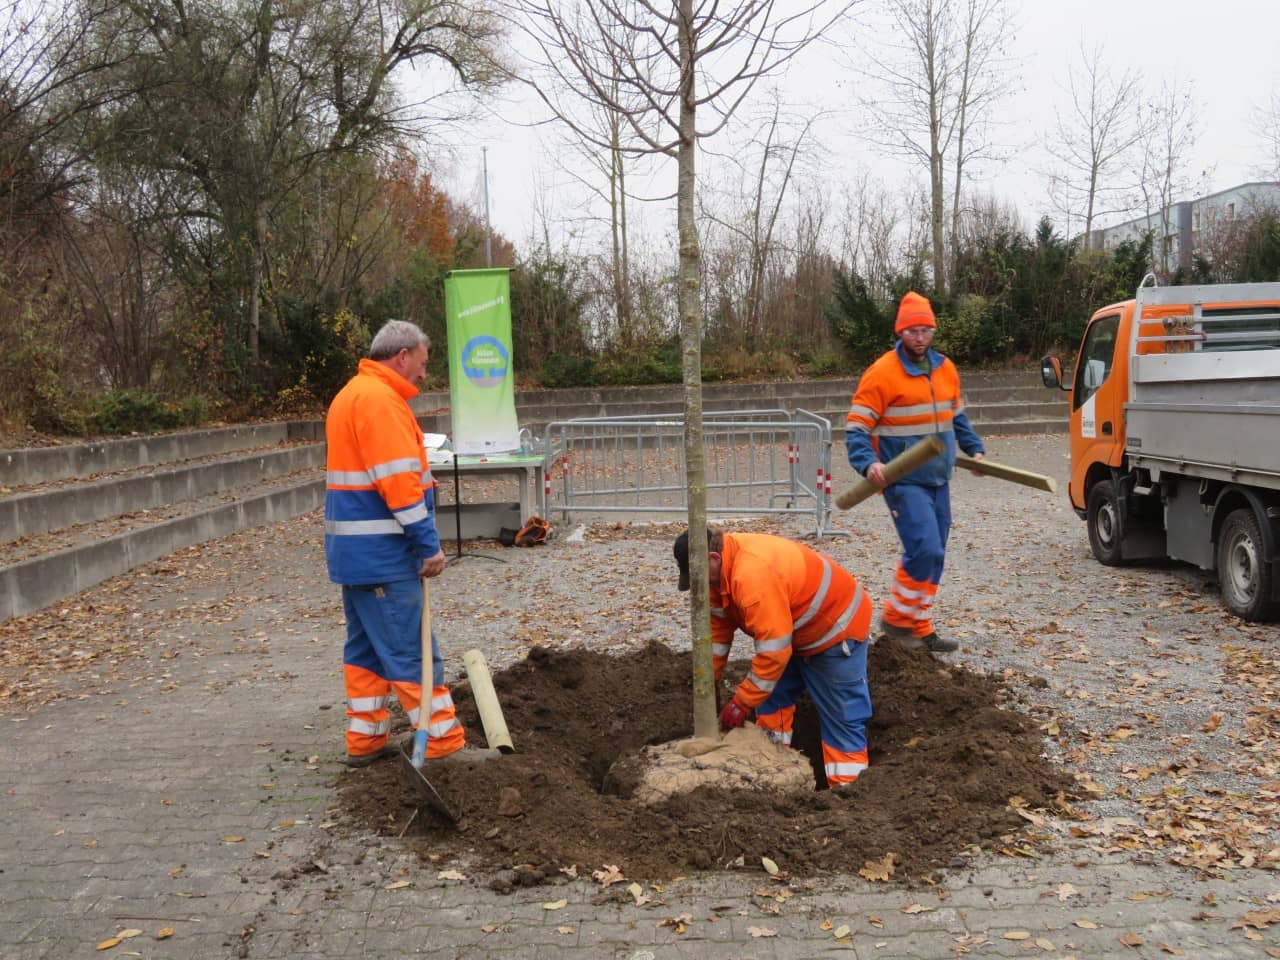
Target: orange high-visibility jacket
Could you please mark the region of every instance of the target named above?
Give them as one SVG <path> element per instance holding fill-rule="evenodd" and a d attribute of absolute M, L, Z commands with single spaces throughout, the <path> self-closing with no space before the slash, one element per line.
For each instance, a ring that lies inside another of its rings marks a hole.
<path fill-rule="evenodd" d="M 805 656 L 819 653 L 844 640 L 865 641 L 869 632 L 873 605 L 853 575 L 825 556 L 800 543 L 768 534 L 724 534 L 720 583 L 711 589 L 713 664 L 717 683 L 723 671 L 735 632 L 739 628 L 753 638 L 755 647 L 750 671 L 734 695 L 747 708 L 756 708 L 768 698 L 793 654 Z"/>
<path fill-rule="evenodd" d="M 938 434 L 945 447 L 945 455 L 932 459 L 898 481 L 938 487 L 948 482 L 956 459 L 957 445 L 970 455 L 983 451 L 983 444 L 965 414 L 958 371 L 952 361 L 930 348 L 927 365 L 916 364 L 903 353 L 900 340 L 893 350 L 886 352 L 864 372 L 855 391 L 846 423 L 846 446 L 850 465 L 863 476 L 873 463 L 890 461 L 930 434 Z"/>
<path fill-rule="evenodd" d="M 422 561 L 441 551 L 434 521 L 434 487 L 423 444 L 423 435 L 407 400 L 418 393 L 417 387 L 383 364 L 362 358 L 357 373 L 332 401 L 326 420 L 327 462 L 325 521 L 325 550 L 331 581 L 346 585 L 374 584 L 416 578 Z"/>

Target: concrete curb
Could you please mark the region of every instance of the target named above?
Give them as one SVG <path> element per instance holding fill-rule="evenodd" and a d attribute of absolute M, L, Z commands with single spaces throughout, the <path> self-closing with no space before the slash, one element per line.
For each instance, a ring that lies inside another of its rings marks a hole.
<path fill-rule="evenodd" d="M 290 422 L 271 423 L 125 438 L 92 443 L 18 449 L 0 452 L 0 485 L 17 485 L 58 480 L 174 462 L 183 459 L 228 453 L 252 447 L 270 446 L 292 438 Z"/>
<path fill-rule="evenodd" d="M 306 470 L 324 468 L 325 448 L 322 443 L 167 470 L 144 476 L 108 479 L 0 500 L 0 543 L 23 537 L 134 512 L 192 500 L 237 487 Z"/>
<path fill-rule="evenodd" d="M 69 548 L 0 569 L 0 619 L 19 616 L 39 609 L 179 549 L 245 529 L 289 519 L 318 508 L 324 501 L 325 482 L 323 476 L 308 483 L 242 500 L 85 545 Z"/>

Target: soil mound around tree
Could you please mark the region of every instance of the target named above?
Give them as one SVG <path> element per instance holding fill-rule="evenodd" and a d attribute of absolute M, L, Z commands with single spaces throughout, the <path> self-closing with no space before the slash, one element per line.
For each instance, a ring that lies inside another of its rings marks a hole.
<path fill-rule="evenodd" d="M 821 754 L 816 715 L 806 699 L 797 708 L 794 744 L 811 762 L 815 787 L 805 792 L 703 787 L 651 806 L 632 796 L 635 784 L 622 775 L 642 748 L 692 736 L 691 657 L 654 642 L 627 656 L 534 648 L 524 660 L 492 676 L 517 753 L 483 763 L 429 765 L 427 775 L 459 820 L 452 826 L 419 805 L 419 795 L 397 762 L 342 773 L 338 789 L 345 815 L 358 828 L 399 840 L 436 864 L 451 862 L 490 876 L 495 887 L 538 882 L 574 865 L 582 873 L 615 866 L 630 880 L 655 880 L 769 858 L 791 876 L 858 872 L 873 861 L 899 880 L 920 880 L 948 866 L 964 866 L 966 851 L 1020 831 L 1027 823 L 1010 804 L 1048 808 L 1072 793 L 1071 778 L 1043 757 L 1041 734 L 1031 719 L 999 705 L 1004 692 L 999 682 L 935 659 L 928 653 L 881 642 L 870 650 L 868 676 L 875 714 L 868 727 L 870 767 L 855 784 L 837 791 L 821 790 Z M 471 743 L 483 744 L 482 728 L 466 683 L 452 690 Z M 745 672 L 746 661 L 734 661 L 728 667 L 731 684 Z"/>

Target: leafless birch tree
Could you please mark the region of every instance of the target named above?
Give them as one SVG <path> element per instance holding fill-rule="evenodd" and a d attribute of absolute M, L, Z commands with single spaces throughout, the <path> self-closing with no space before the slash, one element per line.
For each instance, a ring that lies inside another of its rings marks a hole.
<path fill-rule="evenodd" d="M 936 290 L 948 289 L 948 222 L 947 177 L 951 177 L 951 229 L 955 229 L 966 175 L 975 161 L 993 154 L 995 147 L 991 134 L 996 105 L 1012 88 L 1009 75 L 1012 67 L 1007 51 L 1016 27 L 1003 0 L 882 0 L 889 22 L 888 36 L 877 35 L 873 44 L 864 44 L 860 54 L 866 59 L 860 71 L 871 81 L 876 93 L 862 100 L 874 120 L 867 135 L 887 149 L 900 150 L 928 171 L 933 277 Z"/>
<path fill-rule="evenodd" d="M 1052 153 L 1061 166 L 1050 173 L 1050 193 L 1057 210 L 1065 217 L 1068 237 L 1077 221 L 1083 224 L 1082 231 L 1087 240 L 1097 217 L 1131 210 L 1133 184 L 1122 179 L 1123 160 L 1148 135 L 1141 116 L 1142 92 L 1139 74 L 1130 68 L 1114 74 L 1101 44 L 1088 49 L 1081 45 L 1079 62 L 1070 70 L 1067 87 L 1071 102 L 1067 111 L 1058 110 L 1051 138 Z"/>
<path fill-rule="evenodd" d="M 1263 146 L 1265 161 L 1256 168 L 1256 175 L 1267 179 L 1280 180 L 1280 84 L 1272 88 L 1268 102 L 1264 104 L 1255 106 L 1252 117 L 1257 130 L 1257 134 Z"/>
<path fill-rule="evenodd" d="M 1149 224 L 1157 230 L 1154 251 L 1162 271 L 1167 276 L 1171 269 L 1172 238 L 1171 207 L 1180 195 L 1195 188 L 1207 175 L 1203 170 L 1198 178 L 1189 171 L 1190 151 L 1198 136 L 1200 124 L 1200 107 L 1190 87 L 1185 88 L 1175 79 L 1164 84 L 1148 105 L 1148 117 L 1143 139 L 1139 184 L 1142 205 Z"/>
<path fill-rule="evenodd" d="M 695 219 L 696 150 L 699 141 L 723 131 L 760 79 L 778 72 L 853 6 L 850 0 L 815 0 L 790 4 L 761 0 L 722 3 L 712 0 L 580 0 L 521 0 L 518 6 L 539 52 L 534 89 L 556 116 L 586 140 L 606 150 L 615 148 L 582 120 L 584 106 L 602 106 L 621 115 L 635 140 L 625 151 L 674 157 L 677 165 L 678 282 L 686 426 L 685 439 L 690 535 L 691 609 L 695 736 L 717 736 L 710 640 L 706 537 L 706 488 L 702 423 L 701 358 L 702 322 L 700 307 L 701 255 Z"/>
<path fill-rule="evenodd" d="M 804 165 L 817 154 L 809 133 L 819 116 L 803 116 L 785 105 L 775 92 L 762 114 L 754 120 L 755 131 L 749 143 L 722 159 L 727 171 L 717 203 L 700 203 L 705 218 L 723 232 L 728 261 L 742 264 L 730 291 L 739 336 L 749 345 L 770 331 L 766 307 L 770 298 L 767 283 L 771 269 L 778 269 L 787 252 L 781 239 L 783 212 Z"/>

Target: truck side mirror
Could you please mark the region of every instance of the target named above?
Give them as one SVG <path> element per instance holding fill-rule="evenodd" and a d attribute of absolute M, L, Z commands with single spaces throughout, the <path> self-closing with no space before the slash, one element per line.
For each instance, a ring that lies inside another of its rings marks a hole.
<path fill-rule="evenodd" d="M 1044 356 L 1041 361 L 1041 367 L 1042 381 L 1046 387 L 1064 390 L 1070 390 L 1069 386 L 1063 384 L 1062 364 L 1059 358 L 1055 356 Z"/>

